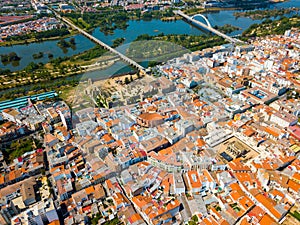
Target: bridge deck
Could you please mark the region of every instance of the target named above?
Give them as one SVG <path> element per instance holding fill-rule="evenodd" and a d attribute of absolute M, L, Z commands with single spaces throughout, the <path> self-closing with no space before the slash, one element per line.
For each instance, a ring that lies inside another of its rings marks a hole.
<path fill-rule="evenodd" d="M 77 30 L 82 34 L 91 40 L 100 45 L 109 51 L 117 55 L 124 61 L 128 63 L 138 69 L 142 71 L 146 69 L 145 68 L 133 60 L 124 55 L 116 50 L 105 43 L 96 38 L 82 29 L 78 27 L 65 18 L 61 17 L 60 15 L 56 14 L 57 17 L 70 26 Z"/>

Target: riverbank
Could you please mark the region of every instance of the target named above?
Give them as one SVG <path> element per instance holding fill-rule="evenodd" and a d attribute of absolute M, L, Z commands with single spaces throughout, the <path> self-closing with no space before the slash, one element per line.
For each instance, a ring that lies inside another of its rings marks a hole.
<path fill-rule="evenodd" d="M 16 40 L 0 42 L 0 47 L 8 47 L 16 45 L 27 45 L 27 44 L 43 42 L 47 41 L 51 41 L 63 39 L 69 38 L 74 36 L 78 34 L 79 34 L 79 32 L 75 30 L 71 30 L 69 34 L 61 36 L 58 36 L 46 38 L 36 39 L 38 38 L 33 38 L 22 40 Z"/>
<path fill-rule="evenodd" d="M 173 16 L 171 17 L 162 17 L 161 20 L 162 21 L 166 22 L 171 21 L 181 20 L 183 18 L 179 16 Z"/>
<path fill-rule="evenodd" d="M 288 14 L 295 13 L 299 11 L 299 8 L 292 7 L 294 8 L 275 9 L 269 10 L 271 9 L 265 10 L 257 10 L 251 11 L 235 12 L 234 14 L 237 18 L 242 17 L 247 17 L 252 19 L 253 20 L 259 20 L 267 18 L 275 17 L 279 17 Z"/>
<path fill-rule="evenodd" d="M 98 70 L 102 70 L 113 65 L 115 63 L 121 59 L 118 57 L 113 57 L 106 60 L 103 60 L 97 61 L 91 64 L 85 66 L 81 66 L 81 67 L 84 71 L 85 72 L 89 72 Z"/>
<path fill-rule="evenodd" d="M 138 10 L 133 11 L 115 10 L 114 9 L 106 10 L 101 11 L 101 13 L 85 13 L 83 14 L 74 12 L 62 15 L 71 19 L 73 23 L 91 33 L 95 28 L 99 27 L 102 32 L 107 35 L 113 35 L 116 29 L 121 29 L 126 30 L 128 26 L 128 21 L 133 20 L 143 20 L 148 21 L 154 19 L 158 19 L 165 22 L 172 21 L 181 20 L 182 18 L 178 16 L 174 16 L 172 7 L 162 11 L 156 10 L 149 12 L 142 12 Z M 199 13 L 207 14 L 222 11 L 228 11 L 239 10 L 254 9 L 258 7 L 256 5 L 252 6 L 247 6 L 243 6 L 231 7 L 212 7 L 208 8 L 198 7 L 193 6 L 193 8 L 183 9 L 184 12 L 189 15 L 193 15 Z M 16 40 L 5 42 L 0 42 L 0 46 L 9 46 L 27 44 L 61 39 L 62 38 L 69 38 L 79 33 L 73 30 L 70 35 L 59 36 L 39 39 L 33 38 L 28 39 L 24 40 Z M 276 0 L 272 1 L 266 5 L 282 4 L 283 0 Z"/>
<path fill-rule="evenodd" d="M 102 70 L 107 68 L 111 66 L 120 59 L 119 58 L 111 55 L 110 54 L 106 55 L 106 51 L 102 49 L 98 49 L 97 47 L 80 54 L 73 57 L 75 58 L 67 58 L 55 59 L 50 62 L 52 63 L 42 64 L 38 64 L 32 63 L 27 66 L 24 70 L 15 72 L 11 72 L 8 74 L 2 74 L 0 77 L 1 86 L 0 90 L 5 90 L 9 89 L 16 88 L 28 85 L 33 85 L 45 82 L 75 76 L 87 72 L 98 70 Z"/>
<path fill-rule="evenodd" d="M 218 7 L 213 7 L 209 8 L 194 8 L 190 9 L 182 10 L 185 14 L 192 16 L 192 15 L 201 14 L 213 13 L 221 11 L 229 11 L 240 10 L 244 10 L 248 9 L 249 7 L 230 7 L 226 8 Z M 255 7 L 251 7 L 250 8 L 255 9 Z"/>
<path fill-rule="evenodd" d="M 267 5 L 273 5 L 282 3 L 291 1 L 289 0 L 270 0 L 269 3 L 264 3 L 258 4 L 237 6 L 221 7 L 210 7 L 206 8 L 200 7 L 191 8 L 183 10 L 182 10 L 185 14 L 189 15 L 202 14 L 217 12 L 222 11 L 228 11 L 241 10 L 245 10 L 252 11 L 258 8 L 260 7 L 258 6 L 265 6 L 261 8 L 266 8 Z M 296 7 L 298 6 L 293 6 Z"/>
<path fill-rule="evenodd" d="M 98 77 L 91 79 L 95 82 L 100 81 L 98 82 L 103 82 L 110 79 L 116 79 L 122 77 L 130 76 L 137 73 L 133 69 L 132 72 L 118 73 L 114 74 L 109 77 L 105 76 L 101 76 L 101 70 L 99 69 L 105 70 L 105 68 L 110 67 L 113 63 L 108 62 L 106 66 L 96 68 L 88 69 L 84 69 L 75 73 L 69 74 L 65 76 L 61 76 L 51 79 L 51 81 L 47 80 L 36 83 L 35 84 L 31 83 L 17 87 L 10 88 L 8 89 L 0 90 L 0 101 L 9 99 L 13 99 L 27 95 L 31 95 L 54 90 L 58 92 L 65 93 L 65 96 L 69 96 L 69 91 L 72 90 L 78 89 L 78 85 L 81 83 L 85 83 L 90 78 L 84 74 L 94 71 L 98 71 L 100 73 Z"/>
<path fill-rule="evenodd" d="M 75 76 L 93 71 L 102 70 L 110 67 L 120 59 L 108 53 L 105 56 L 106 50 L 105 53 L 99 45 L 90 50 L 86 51 L 78 55 L 64 58 L 54 59 L 50 63 L 44 64 L 38 64 L 32 63 L 22 71 L 14 72 L 8 75 L 4 75 L 0 77 L 1 87 L 2 90 L 19 87 L 26 85 L 34 85 L 56 80 Z M 224 42 L 221 38 L 216 36 L 210 37 L 203 36 L 175 35 L 169 35 L 165 36 L 159 35 L 158 36 L 140 37 L 140 41 L 147 39 L 153 40 L 157 40 L 160 45 L 168 42 L 174 43 L 170 45 L 171 49 L 169 52 L 167 48 L 166 54 L 157 54 L 157 52 L 149 52 L 149 48 L 140 50 L 145 54 L 138 58 L 134 53 L 135 51 L 130 48 L 128 54 L 134 58 L 143 59 L 147 61 L 148 56 L 150 55 L 155 57 L 155 62 L 162 62 L 166 60 L 166 56 L 169 59 L 178 56 L 178 53 L 185 53 L 188 49 L 183 49 L 180 46 L 184 46 L 192 51 L 198 50 L 216 45 L 223 44 Z M 174 44 L 178 45 L 180 47 L 177 51 L 173 52 L 174 48 Z M 139 49 L 134 44 L 130 46 Z"/>
<path fill-rule="evenodd" d="M 70 65 L 77 63 L 77 59 L 73 62 L 71 58 L 88 50 L 93 48 L 95 44 L 83 36 L 78 34 L 79 35 L 75 35 L 76 49 L 69 48 L 67 52 L 63 52 L 62 49 L 57 46 L 57 41 L 47 41 L 39 43 L 34 43 L 27 45 L 16 45 L 13 47 L 0 47 L 0 54 L 4 54 L 12 52 L 16 52 L 21 59 L 18 66 L 10 64 L 6 65 L 0 64 L 0 68 L 3 70 L 10 69 L 12 73 L 16 72 L 18 76 L 13 75 L 12 79 L 20 79 L 24 77 L 19 76 L 17 71 L 22 71 L 32 62 L 35 64 L 43 63 L 44 65 L 51 61 L 69 60 Z M 137 20 L 129 20 L 127 30 L 118 29 L 112 35 L 106 35 L 100 31 L 100 27 L 93 30 L 92 35 L 101 40 L 109 45 L 113 45 L 113 40 L 120 38 L 126 38 L 121 48 L 121 51 L 126 51 L 127 45 L 135 40 L 138 35 L 147 34 L 151 36 L 155 36 L 161 33 L 165 35 L 194 35 L 199 36 L 203 34 L 203 32 L 187 24 L 182 20 L 164 22 L 160 19 L 143 20 L 135 18 Z M 254 21 L 248 18 L 240 18 L 236 19 L 233 15 L 234 11 L 229 11 L 225 10 L 217 13 L 204 14 L 213 25 L 223 26 L 225 24 L 231 24 L 242 28 L 242 30 L 235 31 L 230 35 L 239 35 L 252 24 L 261 22 L 263 21 Z M 44 52 L 44 57 L 37 59 L 32 58 L 33 54 L 38 52 Z M 90 61 L 85 58 L 87 55 L 85 57 L 79 60 L 84 64 Z M 288 7 L 292 4 L 298 6 L 295 1 L 292 0 Z M 59 69 L 56 72 L 64 72 L 65 68 Z M 50 54 L 53 58 L 46 57 Z M 122 67 L 126 67 L 126 65 L 122 65 Z M 91 76 L 95 76 L 94 72 Z M 7 79 L 11 78 L 8 75 Z"/>
<path fill-rule="evenodd" d="M 114 30 L 117 29 L 121 29 L 125 30 L 128 26 L 128 24 L 124 24 L 128 21 L 131 20 L 137 20 L 135 21 L 143 20 L 142 16 L 133 15 L 129 14 L 127 18 L 123 16 L 120 18 L 122 22 L 119 22 L 115 25 L 110 27 L 104 26 L 101 22 L 93 23 L 90 24 L 86 22 L 80 17 L 76 19 L 72 18 L 72 16 L 65 14 L 69 19 L 78 26 L 84 29 L 88 32 L 91 32 L 98 27 L 100 27 L 100 30 L 107 35 L 111 35 L 114 34 Z M 16 45 L 27 45 L 33 43 L 39 43 L 47 41 L 52 41 L 69 38 L 79 34 L 78 30 L 71 29 L 69 30 L 70 34 L 65 35 L 39 39 L 34 37 L 26 39 L 15 40 L 7 41 L 0 42 L 0 47 L 10 47 Z M 143 18 L 146 20 L 159 19 L 164 22 L 173 21 L 183 19 L 179 16 L 164 16 L 166 15 L 170 15 L 170 11 L 169 13 L 166 14 L 162 13 L 161 17 L 154 13 L 148 18 L 149 17 Z M 106 18 L 106 22 L 108 22 L 107 20 Z"/>
<path fill-rule="evenodd" d="M 246 40 L 253 37 L 264 37 L 268 35 L 273 35 L 284 34 L 285 31 L 290 29 L 293 28 L 300 28 L 300 16 L 294 16 L 290 18 L 288 18 L 284 17 L 280 19 L 272 21 L 273 20 L 265 20 L 263 23 L 259 24 L 255 24 L 251 25 L 248 29 L 243 32 L 242 39 Z"/>

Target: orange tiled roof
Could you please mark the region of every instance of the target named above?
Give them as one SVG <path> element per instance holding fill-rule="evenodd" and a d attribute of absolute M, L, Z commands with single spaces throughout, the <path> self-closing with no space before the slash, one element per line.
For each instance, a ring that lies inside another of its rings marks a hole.
<path fill-rule="evenodd" d="M 273 128 L 267 127 L 265 127 L 265 131 L 275 137 L 279 137 L 280 133 L 276 132 Z"/>
<path fill-rule="evenodd" d="M 47 225 L 60 225 L 60 224 L 59 220 L 55 220 L 50 223 Z"/>
<path fill-rule="evenodd" d="M 276 221 L 267 214 L 265 214 L 261 220 L 259 222 L 260 225 L 275 225 L 277 224 Z"/>
<path fill-rule="evenodd" d="M 54 135 L 50 134 L 45 134 L 44 139 L 46 143 L 49 143 L 57 139 Z"/>
<path fill-rule="evenodd" d="M 89 186 L 91 187 L 85 188 L 85 191 L 87 195 L 88 195 L 95 192 L 95 190 L 93 186 Z"/>
<path fill-rule="evenodd" d="M 146 120 L 160 120 L 164 118 L 159 114 L 157 113 L 144 113 L 138 116 L 141 117 L 139 118 Z"/>
<path fill-rule="evenodd" d="M 130 224 L 133 224 L 138 221 L 142 220 L 142 218 L 138 213 L 136 213 L 132 215 L 127 219 L 132 223 Z"/>
<path fill-rule="evenodd" d="M 251 169 L 250 168 L 242 163 L 240 158 L 236 158 L 238 159 L 235 159 L 229 163 L 228 164 L 228 165 L 230 168 L 231 169 L 234 171 L 249 171 L 250 173 Z"/>
<path fill-rule="evenodd" d="M 192 188 L 200 188 L 202 185 L 202 183 L 201 183 L 199 175 L 197 171 L 188 171 L 188 173 L 187 174 Z"/>
<path fill-rule="evenodd" d="M 3 184 L 5 181 L 5 176 L 6 175 L 2 174 L 0 176 L 0 184 Z"/>
<path fill-rule="evenodd" d="M 278 219 L 282 218 L 281 217 L 281 213 L 277 211 L 274 207 L 276 204 L 276 202 L 275 202 L 271 199 L 267 197 L 262 194 L 259 194 L 255 196 L 256 199 L 270 211 L 273 215 L 275 217 Z"/>
<path fill-rule="evenodd" d="M 197 145 L 198 147 L 202 147 L 207 143 L 202 139 L 197 139 Z"/>
<path fill-rule="evenodd" d="M 101 138 L 103 138 L 105 142 L 109 142 L 115 139 L 111 138 L 113 137 L 108 134 L 106 134 L 102 136 L 104 137 Z"/>
<path fill-rule="evenodd" d="M 299 184 L 300 182 L 300 173 L 298 172 L 297 172 L 293 174 L 292 179 L 298 182 Z"/>
<path fill-rule="evenodd" d="M 293 191 L 298 192 L 300 191 L 300 183 L 298 183 L 292 180 L 289 180 L 288 183 L 288 187 L 293 190 Z"/>
<path fill-rule="evenodd" d="M 256 205 L 248 214 L 249 217 L 254 217 L 258 220 L 257 221 L 261 220 L 261 219 L 264 215 L 266 212 L 260 207 Z"/>

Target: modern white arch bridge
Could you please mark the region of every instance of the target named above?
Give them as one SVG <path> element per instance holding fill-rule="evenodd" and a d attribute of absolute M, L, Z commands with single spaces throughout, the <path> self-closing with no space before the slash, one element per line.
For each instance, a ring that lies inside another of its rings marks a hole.
<path fill-rule="evenodd" d="M 212 27 L 209 21 L 204 15 L 200 14 L 195 14 L 197 15 L 194 15 L 190 18 L 194 19 L 196 17 L 200 17 L 204 19 L 208 26 L 208 27 Z"/>
<path fill-rule="evenodd" d="M 244 43 L 244 42 L 240 40 L 229 36 L 219 31 L 212 27 L 210 23 L 207 18 L 203 15 L 201 14 L 197 14 L 191 17 L 182 12 L 183 11 L 177 10 L 179 11 L 173 11 L 173 13 L 182 17 L 187 21 L 196 25 L 201 28 L 211 32 L 231 42 L 232 43 L 240 43 L 240 44 Z M 203 18 L 207 24 L 207 25 L 199 21 L 194 19 L 194 18 L 198 16 L 199 16 Z"/>

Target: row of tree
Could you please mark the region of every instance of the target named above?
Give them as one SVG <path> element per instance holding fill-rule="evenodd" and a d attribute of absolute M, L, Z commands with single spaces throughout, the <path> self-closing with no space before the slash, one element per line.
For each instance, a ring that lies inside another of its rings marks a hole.
<path fill-rule="evenodd" d="M 10 36 L 6 38 L 6 41 L 22 41 L 27 40 L 33 38 L 40 40 L 49 38 L 54 37 L 60 37 L 65 36 L 70 34 L 69 30 L 68 29 L 64 27 L 65 28 L 57 29 L 53 29 L 41 32 L 33 32 L 31 33 L 14 36 Z"/>

